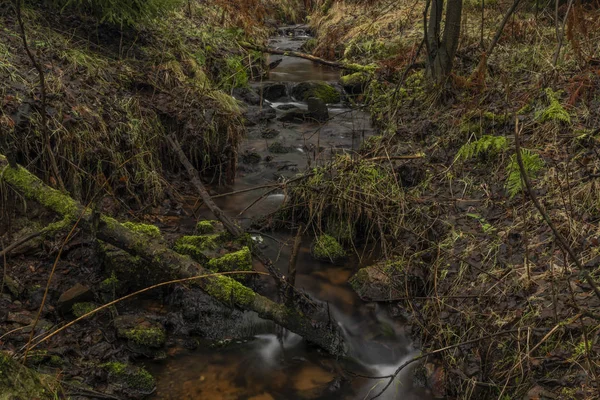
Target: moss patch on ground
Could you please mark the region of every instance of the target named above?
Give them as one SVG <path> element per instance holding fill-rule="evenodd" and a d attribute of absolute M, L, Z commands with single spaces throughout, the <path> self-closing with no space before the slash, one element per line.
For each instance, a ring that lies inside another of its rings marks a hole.
<path fill-rule="evenodd" d="M 155 381 L 152 375 L 148 371 L 143 368 L 119 362 L 110 362 L 101 365 L 100 367 L 107 371 L 109 376 L 109 380 L 128 388 L 144 392 L 149 392 L 153 390 L 155 386 Z"/>

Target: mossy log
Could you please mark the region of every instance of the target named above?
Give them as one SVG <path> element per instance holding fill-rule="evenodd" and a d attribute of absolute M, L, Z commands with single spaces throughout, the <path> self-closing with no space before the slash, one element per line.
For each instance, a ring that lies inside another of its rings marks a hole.
<path fill-rule="evenodd" d="M 28 199 L 35 201 L 63 217 L 74 222 L 79 219 L 79 226 L 83 229 L 95 232 L 97 238 L 105 242 L 122 249 L 135 256 L 139 256 L 163 271 L 165 275 L 175 278 L 185 278 L 212 273 L 189 257 L 177 253 L 167 247 L 157 239 L 129 229 L 118 221 L 102 214 L 98 215 L 89 210 L 69 196 L 44 184 L 41 180 L 22 167 L 10 167 L 6 158 L 0 154 L 0 181 L 8 184 L 16 191 Z M 318 323 L 309 315 L 305 315 L 297 310 L 275 302 L 257 293 L 235 280 L 226 276 L 213 276 L 195 281 L 197 286 L 222 303 L 258 313 L 260 317 L 274 322 L 333 354 L 343 354 L 345 350 L 339 333 L 334 324 Z"/>
<path fill-rule="evenodd" d="M 248 43 L 240 43 L 243 47 L 247 49 L 264 53 L 294 57 L 306 59 L 317 63 L 335 68 L 357 72 L 371 72 L 375 71 L 376 67 L 372 65 L 363 65 L 351 63 L 345 63 L 327 60 L 308 54 L 300 52 L 288 50 L 283 50 L 272 48 L 259 46 Z"/>

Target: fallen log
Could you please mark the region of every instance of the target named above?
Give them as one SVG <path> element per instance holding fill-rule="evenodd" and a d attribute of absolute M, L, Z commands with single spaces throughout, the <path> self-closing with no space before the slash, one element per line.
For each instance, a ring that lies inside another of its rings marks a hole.
<path fill-rule="evenodd" d="M 79 224 L 82 229 L 95 234 L 97 238 L 107 243 L 120 248 L 135 256 L 139 256 L 163 271 L 164 275 L 176 278 L 186 278 L 211 273 L 189 257 L 181 255 L 168 248 L 157 239 L 149 238 L 141 233 L 130 230 L 113 218 L 101 214 L 97 215 L 69 196 L 46 185 L 38 178 L 21 166 L 14 168 L 9 165 L 6 157 L 0 154 L 0 181 L 8 184 L 16 191 L 26 198 L 34 201 L 74 223 L 79 220 Z M 324 319 L 319 323 L 314 315 L 306 315 L 297 310 L 275 302 L 255 292 L 234 279 L 221 275 L 195 281 L 195 285 L 212 297 L 225 304 L 235 306 L 243 310 L 254 311 L 261 317 L 272 321 L 333 354 L 342 355 L 345 351 L 341 336 L 335 325 Z"/>
<path fill-rule="evenodd" d="M 305 53 L 288 50 L 283 50 L 267 47 L 259 46 L 244 42 L 241 42 L 240 45 L 249 50 L 278 55 L 294 57 L 306 59 L 317 63 L 335 68 L 357 72 L 374 72 L 377 67 L 370 65 L 365 66 L 365 65 L 350 63 L 346 63 L 327 60 Z"/>
<path fill-rule="evenodd" d="M 193 166 L 183 151 L 175 135 L 171 134 L 166 137 L 169 143 L 185 168 L 189 176 L 191 181 L 198 191 L 203 201 L 214 215 L 219 219 L 230 234 L 236 238 L 240 237 L 245 233 L 243 229 L 216 205 L 201 181 L 199 173 Z M 281 286 L 285 284 L 284 278 L 271 261 L 259 248 L 252 246 L 252 253 L 267 269 L 276 282 L 280 290 L 282 290 Z"/>

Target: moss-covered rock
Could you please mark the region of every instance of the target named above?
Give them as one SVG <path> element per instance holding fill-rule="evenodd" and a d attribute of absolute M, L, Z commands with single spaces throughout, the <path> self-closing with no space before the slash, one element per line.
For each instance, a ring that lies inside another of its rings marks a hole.
<path fill-rule="evenodd" d="M 162 347 L 166 341 L 166 332 L 164 328 L 161 324 L 148 320 L 141 316 L 129 315 L 124 315 L 115 318 L 114 324 L 117 330 L 117 335 L 122 338 L 128 339 L 133 344 L 144 347 L 157 348 Z"/>
<path fill-rule="evenodd" d="M 338 90 L 331 85 L 323 82 L 313 81 L 306 82 L 302 82 L 294 86 L 292 90 L 292 94 L 297 100 L 306 101 L 311 97 L 319 98 L 326 103 L 337 103 L 341 101 L 341 96 Z"/>
<path fill-rule="evenodd" d="M 241 271 L 252 271 L 252 258 L 250 250 L 246 245 L 242 249 L 225 255 L 221 257 L 212 259 L 208 262 L 208 266 L 211 270 L 220 272 Z"/>
<path fill-rule="evenodd" d="M 0 400 L 29 399 L 39 399 L 41 400 L 54 398 L 54 391 L 48 383 L 50 381 L 43 376 L 17 362 L 4 353 L 0 351 Z"/>
<path fill-rule="evenodd" d="M 119 362 L 110 362 L 101 365 L 100 367 L 107 371 L 109 381 L 124 387 L 138 391 L 147 392 L 151 392 L 155 386 L 155 381 L 151 374 L 143 368 Z"/>
<path fill-rule="evenodd" d="M 104 244 L 102 248 L 104 255 L 103 262 L 105 270 L 119 284 L 114 285 L 114 291 L 119 293 L 141 288 L 162 280 L 166 280 L 170 277 L 166 275 L 166 271 L 154 267 L 154 265 L 137 256 L 133 256 L 125 251 L 108 244 Z"/>
<path fill-rule="evenodd" d="M 75 316 L 76 317 L 80 317 L 92 311 L 97 308 L 97 304 L 90 302 L 82 302 L 80 303 L 75 303 L 72 307 L 72 311 Z"/>
<path fill-rule="evenodd" d="M 130 222 L 126 222 L 122 225 L 135 232 L 140 233 L 152 238 L 157 238 L 161 237 L 160 229 L 154 225 L 139 223 Z"/>
<path fill-rule="evenodd" d="M 353 95 L 357 95 L 363 93 L 369 80 L 372 76 L 370 74 L 362 72 L 358 72 L 347 75 L 340 77 L 340 83 L 346 92 Z"/>
<path fill-rule="evenodd" d="M 313 256 L 318 259 L 327 261 L 336 262 L 342 259 L 346 256 L 346 252 L 340 243 L 333 237 L 329 235 L 325 234 L 316 238 L 313 243 L 311 249 Z"/>

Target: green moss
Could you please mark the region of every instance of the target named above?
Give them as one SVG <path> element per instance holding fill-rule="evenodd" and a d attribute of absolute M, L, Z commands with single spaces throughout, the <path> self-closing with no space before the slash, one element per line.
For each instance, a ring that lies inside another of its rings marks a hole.
<path fill-rule="evenodd" d="M 137 233 L 140 233 L 149 237 L 153 238 L 157 238 L 161 237 L 160 229 L 154 225 L 139 223 L 130 222 L 126 222 L 121 225 Z"/>
<path fill-rule="evenodd" d="M 363 85 L 369 80 L 371 75 L 363 72 L 358 72 L 343 76 L 340 79 L 340 83 L 345 86 L 354 86 Z"/>
<path fill-rule="evenodd" d="M 320 99 L 327 103 L 337 103 L 341 101 L 341 94 L 332 86 L 323 82 L 302 82 L 293 88 L 292 92 L 299 100 L 306 101 L 311 97 L 315 97 Z"/>
<path fill-rule="evenodd" d="M 205 291 L 210 295 L 224 303 L 227 304 L 235 303 L 242 306 L 251 304 L 255 300 L 256 293 L 250 289 L 235 280 L 225 276 L 216 276 L 210 280 L 208 284 L 205 288 Z"/>
<path fill-rule="evenodd" d="M 551 121 L 560 122 L 570 124 L 571 122 L 571 118 L 568 112 L 564 108 L 561 104 L 558 98 L 558 93 L 554 92 L 551 88 L 546 88 L 545 91 L 547 98 L 550 103 L 548 107 L 542 111 L 538 113 L 536 117 L 540 122 L 544 122 Z"/>
<path fill-rule="evenodd" d="M 174 251 L 180 254 L 189 256 L 195 261 L 199 263 L 205 263 L 209 258 L 196 246 L 189 244 L 179 243 L 174 246 Z"/>
<path fill-rule="evenodd" d="M 160 347 L 165 344 L 166 338 L 166 334 L 163 328 L 159 327 L 140 327 L 138 328 L 129 329 L 123 332 L 123 336 L 136 344 L 143 346 L 152 347 Z"/>
<path fill-rule="evenodd" d="M 77 216 L 79 208 L 77 202 L 70 197 L 57 190 L 49 188 L 38 178 L 22 167 L 12 168 L 7 166 L 0 171 L 0 180 L 5 181 L 16 188 L 28 198 L 37 200 L 44 206 L 67 218 L 73 219 Z M 0 155 L 0 160 L 3 164 L 7 162 L 6 157 Z"/>
<path fill-rule="evenodd" d="M 76 303 L 72 306 L 72 310 L 73 314 L 77 317 L 80 317 L 92 311 L 97 308 L 96 304 L 89 302 L 83 302 L 81 303 Z"/>
<path fill-rule="evenodd" d="M 110 277 L 104 280 L 100 283 L 100 289 L 103 290 L 114 290 L 119 283 L 119 281 L 114 272 L 113 270 Z"/>
<path fill-rule="evenodd" d="M 111 362 L 100 365 L 100 367 L 104 369 L 109 373 L 109 377 L 121 384 L 133 389 L 149 392 L 155 387 L 155 381 L 151 374 L 143 368 L 138 367 L 118 362 Z"/>
<path fill-rule="evenodd" d="M 216 227 L 219 223 L 218 221 L 210 220 L 202 220 L 204 221 L 199 221 L 196 225 L 196 232 L 199 234 L 208 234 L 215 233 Z"/>
<path fill-rule="evenodd" d="M 220 234 L 211 234 L 207 235 L 192 235 L 184 236 L 180 238 L 176 241 L 175 246 L 189 245 L 197 247 L 200 250 L 215 250 L 220 246 L 222 242 L 222 238 Z"/>
<path fill-rule="evenodd" d="M 317 259 L 326 260 L 330 260 L 332 263 L 346 256 L 346 252 L 338 241 L 334 237 L 325 234 L 317 237 L 313 243 L 312 249 L 312 253 Z"/>
<path fill-rule="evenodd" d="M 367 281 L 369 277 L 368 273 L 366 269 L 367 268 L 362 268 L 353 275 L 349 281 L 350 284 L 354 291 L 360 295 L 361 295 L 364 285 Z"/>
<path fill-rule="evenodd" d="M 7 354 L 0 351 L 0 399 L 4 400 L 21 399 L 50 399 L 54 398 L 53 391 L 47 384 L 48 381 L 41 375 L 10 358 Z"/>
<path fill-rule="evenodd" d="M 241 250 L 227 254 L 219 258 L 212 259 L 208 262 L 208 266 L 211 270 L 220 272 L 241 271 L 252 271 L 252 258 L 250 250 L 248 247 L 244 246 Z"/>

